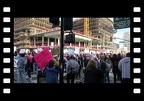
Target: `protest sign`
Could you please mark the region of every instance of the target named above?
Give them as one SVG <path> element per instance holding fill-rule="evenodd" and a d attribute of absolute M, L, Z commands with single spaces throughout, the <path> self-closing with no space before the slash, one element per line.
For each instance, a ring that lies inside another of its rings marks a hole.
<path fill-rule="evenodd" d="M 50 60 L 53 60 L 53 58 L 48 48 L 46 48 L 41 51 L 41 52 L 34 56 L 34 58 L 39 68 L 42 70 L 47 66 Z"/>

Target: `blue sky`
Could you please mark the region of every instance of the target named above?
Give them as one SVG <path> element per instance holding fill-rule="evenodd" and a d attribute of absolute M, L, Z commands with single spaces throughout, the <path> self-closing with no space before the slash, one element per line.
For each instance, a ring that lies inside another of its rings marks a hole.
<path fill-rule="evenodd" d="M 126 32 L 130 32 L 130 28 L 126 28 L 122 29 L 118 29 L 117 32 L 117 33 L 114 34 L 114 37 L 121 38 L 123 38 L 124 33 Z M 122 40 L 119 39 L 117 39 L 113 42 L 118 43 L 120 43 L 118 42 Z"/>

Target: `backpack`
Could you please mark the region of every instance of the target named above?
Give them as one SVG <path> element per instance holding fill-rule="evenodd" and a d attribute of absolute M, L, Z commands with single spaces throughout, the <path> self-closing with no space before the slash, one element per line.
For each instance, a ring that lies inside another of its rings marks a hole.
<path fill-rule="evenodd" d="M 73 66 L 72 64 L 69 60 L 70 64 L 70 70 L 71 72 L 69 73 L 76 74 L 77 72 L 76 62 L 75 64 L 76 61 L 75 60 Z"/>

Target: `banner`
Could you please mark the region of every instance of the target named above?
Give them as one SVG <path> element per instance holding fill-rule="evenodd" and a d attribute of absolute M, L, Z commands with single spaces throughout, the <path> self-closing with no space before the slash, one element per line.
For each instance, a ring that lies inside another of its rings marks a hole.
<path fill-rule="evenodd" d="M 74 50 L 72 49 L 68 49 L 68 54 L 74 54 Z"/>
<path fill-rule="evenodd" d="M 18 53 L 22 54 L 25 53 L 25 49 L 20 49 L 20 52 Z"/>
<path fill-rule="evenodd" d="M 39 68 L 42 70 L 47 66 L 50 60 L 53 60 L 53 58 L 48 48 L 46 48 L 41 51 L 41 52 L 34 56 L 34 58 Z"/>
<path fill-rule="evenodd" d="M 37 52 L 41 52 L 43 49 L 41 48 L 37 48 Z"/>
<path fill-rule="evenodd" d="M 75 47 L 75 51 L 74 52 L 75 54 L 79 54 L 80 52 L 80 48 L 79 47 Z"/>

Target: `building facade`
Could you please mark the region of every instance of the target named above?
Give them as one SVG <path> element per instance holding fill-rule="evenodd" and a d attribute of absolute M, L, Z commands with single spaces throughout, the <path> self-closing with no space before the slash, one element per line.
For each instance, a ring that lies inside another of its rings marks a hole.
<path fill-rule="evenodd" d="M 88 28 L 89 30 L 89 34 L 95 36 L 93 37 L 97 37 L 101 40 L 94 44 L 98 47 L 99 47 L 104 50 L 110 49 L 111 50 L 113 49 L 112 42 L 111 38 L 112 38 L 114 33 L 113 30 L 114 29 L 113 26 L 113 20 L 108 18 L 89 18 L 89 28 Z M 76 20 L 75 20 L 73 25 L 73 29 L 76 30 L 81 31 L 79 32 L 84 32 L 85 25 L 84 21 L 85 23 L 84 19 L 86 18 L 81 18 Z"/>
<path fill-rule="evenodd" d="M 123 36 L 123 38 L 125 41 L 125 43 L 123 44 L 126 51 L 130 51 L 130 32 L 125 32 Z"/>
<path fill-rule="evenodd" d="M 16 49 L 25 48 L 30 48 L 30 47 L 32 44 L 32 39 L 34 39 L 30 36 L 35 35 L 36 35 L 40 33 L 45 32 L 49 29 L 50 29 L 52 25 L 49 22 L 49 18 L 14 18 L 14 45 L 18 48 Z M 39 44 L 38 42 L 35 44 Z"/>
<path fill-rule="evenodd" d="M 14 21 L 14 45 L 18 48 L 16 49 L 21 49 L 23 48 L 32 50 L 34 49 L 48 47 L 51 49 L 56 48 L 57 48 L 58 51 L 60 48 L 60 27 L 52 28 L 52 24 L 49 22 L 49 18 L 15 18 Z M 89 31 L 90 33 L 86 35 L 84 32 L 84 18 L 82 18 L 75 21 L 74 22 L 73 31 L 75 34 L 75 44 L 70 44 L 64 43 L 64 48 L 66 49 L 70 49 L 68 48 L 74 49 L 75 47 L 79 47 L 80 49 L 80 51 L 84 51 L 86 48 L 90 53 L 90 51 L 94 51 L 103 52 L 107 50 L 108 49 L 112 50 L 113 49 L 112 42 L 109 38 L 113 36 L 113 23 L 110 19 L 106 18 L 90 18 L 89 23 Z"/>

